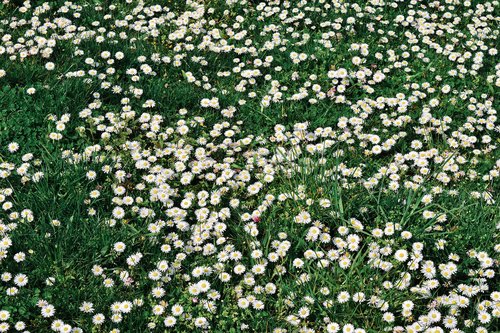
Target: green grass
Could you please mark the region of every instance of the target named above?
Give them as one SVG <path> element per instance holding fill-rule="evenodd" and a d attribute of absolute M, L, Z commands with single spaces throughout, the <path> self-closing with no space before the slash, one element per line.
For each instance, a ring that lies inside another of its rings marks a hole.
<path fill-rule="evenodd" d="M 435 307 L 443 318 L 430 326 L 439 326 L 446 332 L 498 332 L 500 236 L 498 125 L 498 55 L 488 50 L 497 49 L 499 2 L 470 1 L 453 3 L 438 1 L 440 8 L 429 2 L 303 1 L 198 1 L 206 10 L 197 17 L 195 2 L 174 1 L 160 2 L 169 11 L 156 12 L 156 1 L 114 1 L 46 2 L 51 8 L 45 11 L 38 2 L 24 12 L 21 0 L 0 3 L 0 70 L 6 71 L 0 78 L 0 171 L 10 170 L 0 178 L 0 193 L 14 191 L 1 200 L 14 205 L 0 209 L 0 240 L 10 238 L 13 246 L 0 247 L 0 274 L 26 274 L 30 282 L 11 297 L 12 278 L 0 283 L 0 310 L 9 311 L 9 319 L 0 318 L 0 331 L 14 331 L 16 323 L 24 321 L 29 332 L 51 332 L 59 320 L 83 332 L 331 332 L 328 322 L 336 322 L 348 332 L 415 332 L 414 326 Z M 35 33 L 38 37 L 58 36 L 51 56 L 31 55 L 23 59 L 11 46 L 31 47 L 30 24 L 15 27 L 12 23 L 37 16 L 40 22 L 61 22 L 63 17 L 90 35 L 64 37 L 63 27 Z M 165 148 L 190 154 L 184 164 L 188 171 L 196 160 L 208 161 L 209 165 L 183 184 L 181 158 Z M 150 155 L 166 176 L 155 184 L 145 178 L 161 171 L 135 166 Z M 398 249 L 423 258 L 416 270 L 393 258 Z M 207 280 L 219 297 L 190 294 L 191 283 Z M 185 307 L 174 328 L 165 327 L 164 321 L 175 303 Z M 133 310 L 111 320 L 113 303 L 128 301 L 134 303 Z M 164 184 L 173 189 L 163 206 L 150 192 Z M 337 294 L 364 292 L 367 300 L 338 302 Z M 246 296 L 263 302 L 263 308 L 240 308 L 237 302 Z M 470 304 L 462 309 L 446 303 L 446 297 L 466 296 Z M 194 196 L 182 219 L 169 214 L 169 208 L 184 206 L 188 197 Z M 96 264 L 115 282 L 111 289 L 103 286 L 104 276 L 91 273 Z M 169 266 L 159 281 L 148 276 L 164 260 Z M 44 300 L 55 307 L 55 315 L 45 319 L 41 314 Z M 430 278 L 421 271 L 425 262 L 432 262 L 438 272 Z M 220 108 L 201 107 L 201 99 L 218 98 Z M 207 221 L 197 215 L 203 206 L 218 214 Z M 160 125 L 139 118 L 145 113 L 162 116 Z M 452 48 L 464 61 L 452 61 L 441 49 Z M 286 240 L 290 246 L 275 262 L 268 259 L 278 251 Z M 143 157 L 134 158 L 128 143 L 137 142 Z M 293 64 L 291 52 L 308 54 L 307 60 Z M 92 302 L 95 310 L 91 315 L 79 310 L 83 302 Z M 125 217 L 110 221 L 117 206 L 125 207 Z M 258 69 L 261 73 L 253 79 L 240 75 L 246 69 Z M 126 261 L 134 252 L 144 255 L 137 266 Z M 410 299 L 414 305 L 411 314 L 402 314 L 402 304 Z M 452 262 L 457 270 L 447 279 L 441 271 Z M 352 75 L 343 80 L 330 75 L 342 68 Z M 308 145 L 330 144 L 323 151 L 309 153 Z M 303 306 L 310 312 L 295 326 L 293 322 Z M 24 163 L 29 164 L 27 180 L 15 171 Z M 96 144 L 102 149 L 86 159 L 83 152 Z M 297 215 L 307 211 L 312 221 L 297 224 Z M 149 28 L 143 30 L 119 25 L 125 20 Z M 92 316 L 101 312 L 107 319 L 101 324 L 92 323 Z M 444 324 L 444 317 L 457 319 L 456 331 Z M 424 32 L 416 20 L 435 26 L 434 32 Z M 386 77 L 381 82 L 368 81 L 380 69 Z M 358 246 L 348 249 L 349 235 L 360 238 Z M 415 17 L 411 24 L 401 25 L 398 15 Z M 195 327 L 196 317 L 206 317 L 209 326 Z M 407 285 L 397 288 L 403 273 L 412 276 Z M 219 51 L 221 39 L 238 50 Z M 314 231 L 330 239 L 323 242 L 307 236 Z M 123 255 L 112 248 L 117 241 L 126 243 Z M 220 259 L 237 251 L 242 255 L 237 261 Z M 252 196 L 248 190 L 257 181 L 264 185 Z M 64 130 L 56 129 L 57 120 L 68 116 Z M 201 266 L 213 271 L 200 276 L 192 272 Z M 385 143 L 390 147 L 377 155 L 372 148 Z M 124 271 L 133 279 L 130 286 L 119 278 Z M 335 97 L 316 95 L 313 86 L 325 94 L 335 89 Z M 367 44 L 369 53 L 362 55 L 355 44 Z M 162 286 L 165 295 L 155 298 L 151 291 Z M 221 110 L 235 107 L 234 117 L 226 117 Z M 266 265 L 265 273 L 249 273 L 260 264 Z M 245 265 L 246 274 L 233 273 L 237 264 Z M 121 204 L 126 194 L 136 200 L 132 205 Z M 21 215 L 26 208 L 34 214 L 33 222 Z M 170 38 L 181 28 L 186 28 L 181 39 Z M 274 293 L 262 291 L 269 283 L 277 286 Z M 393 265 L 384 271 L 373 259 Z M 154 223 L 165 223 L 157 234 L 151 229 Z M 217 274 L 230 273 L 231 279 L 224 283 Z M 141 209 L 150 209 L 156 216 L 141 216 Z M 383 321 L 387 311 L 395 315 L 395 321 Z M 261 102 L 266 95 L 277 100 L 267 105 Z M 224 171 L 231 170 L 231 176 L 214 181 Z M 213 231 L 215 223 L 224 223 L 224 231 Z M 247 170 L 249 181 L 234 178 Z M 14 260 L 15 253 L 25 253 L 25 261 Z M 63 134 L 60 140 L 50 139 L 50 132 Z M 114 174 L 118 169 L 128 174 L 123 180 Z M 18 142 L 19 150 L 9 151 L 9 143 Z M 355 75 L 363 70 L 368 79 L 364 82 Z M 142 107 L 148 99 L 156 102 L 153 108 Z M 56 65 L 53 71 L 44 69 L 49 60 Z M 94 181 L 85 176 L 90 170 L 97 172 Z M 492 317 L 482 323 L 479 317 L 486 312 Z M 154 306 L 164 307 L 164 313 L 154 314 Z M 202 305 L 213 300 L 214 312 Z M 38 171 L 44 173 L 40 180 L 30 178 Z M 124 195 L 114 192 L 121 185 L 127 190 Z M 113 64 L 101 55 L 109 50 Z M 473 59 L 482 51 L 477 70 Z M 378 230 L 390 230 L 380 238 L 375 235 Z M 482 289 L 468 295 L 465 287 Z M 296 267 L 293 259 L 302 259 L 303 267 Z M 348 257 L 350 263 L 342 269 L 340 262 Z M 265 175 L 271 173 L 275 179 L 266 183 Z M 89 196 L 96 189 L 101 193 L 96 199 Z M 361 57 L 364 63 L 355 65 L 354 57 Z M 452 74 L 463 65 L 467 72 Z M 290 99 L 302 91 L 308 96 Z M 421 332 L 442 332 L 429 327 Z M 117 52 L 125 54 L 123 59 L 114 58 Z M 203 46 L 208 35 L 213 44 Z M 126 120 L 126 111 L 137 112 Z M 196 148 L 206 150 L 195 157 Z M 429 204 L 421 200 L 432 194 Z M 155 74 L 146 74 L 147 64 Z M 159 125 L 156 135 L 150 125 Z M 184 123 L 190 132 L 182 134 Z M 412 249 L 422 243 L 421 252 Z M 196 78 L 189 83 L 188 72 Z M 244 38 L 233 35 L 245 31 Z M 80 115 L 90 109 L 90 117 Z"/>

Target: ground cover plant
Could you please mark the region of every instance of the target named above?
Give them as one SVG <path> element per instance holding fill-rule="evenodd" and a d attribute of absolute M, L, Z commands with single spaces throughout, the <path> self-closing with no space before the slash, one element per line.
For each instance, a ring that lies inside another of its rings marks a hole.
<path fill-rule="evenodd" d="M 500 332 L 500 211 L 498 201 L 500 162 L 497 112 L 500 82 L 498 48 L 500 9 L 499 1 L 451 0 L 422 1 L 410 0 L 220 0 L 26 1 L 2 0 L 0 12 L 0 332 L 308 332 L 348 333 L 407 332 Z"/>

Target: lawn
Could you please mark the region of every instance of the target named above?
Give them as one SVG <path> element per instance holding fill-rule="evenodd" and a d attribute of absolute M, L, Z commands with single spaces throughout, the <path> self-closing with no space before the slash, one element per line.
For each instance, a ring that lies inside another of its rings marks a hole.
<path fill-rule="evenodd" d="M 391 333 L 500 333 L 500 185 L 500 128 L 497 117 L 500 81 L 500 2 L 479 0 L 261 0 L 121 0 L 41 1 L 1 0 L 0 15 L 0 332 L 127 333 L 154 332 Z"/>

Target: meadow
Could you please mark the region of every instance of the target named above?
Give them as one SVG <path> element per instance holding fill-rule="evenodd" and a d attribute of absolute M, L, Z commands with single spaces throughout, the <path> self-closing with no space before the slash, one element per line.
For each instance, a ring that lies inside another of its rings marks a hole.
<path fill-rule="evenodd" d="M 500 3 L 496 0 L 99 0 L 63 1 L 1 0 L 0 9 L 0 332 L 127 333 L 153 332 L 362 333 L 500 333 L 500 206 L 498 200 L 500 167 L 498 109 L 500 78 Z"/>

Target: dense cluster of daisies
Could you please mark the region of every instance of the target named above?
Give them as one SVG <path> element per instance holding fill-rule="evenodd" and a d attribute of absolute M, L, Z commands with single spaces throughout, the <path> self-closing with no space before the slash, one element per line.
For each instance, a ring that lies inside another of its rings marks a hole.
<path fill-rule="evenodd" d="M 19 6 L 4 0 L 3 10 L 13 9 L 15 16 L 1 16 L 0 81 L 10 75 L 8 64 L 36 62 L 46 69 L 46 75 L 85 83 L 91 91 L 86 108 L 65 113 L 49 109 L 47 141 L 61 149 L 60 155 L 67 165 L 81 165 L 92 188 L 84 201 L 88 220 L 129 236 L 108 243 L 104 261 L 92 263 L 91 276 L 101 289 L 89 291 L 72 314 L 37 294 L 36 313 L 24 318 L 15 307 L 33 282 L 21 262 L 30 260 L 29 244 L 10 236 L 20 224 L 35 225 L 39 219 L 29 208 L 17 205 L 16 191 L 45 177 L 36 152 L 19 155 L 20 143 L 7 143 L 8 156 L 0 158 L 0 332 L 241 332 L 382 332 L 497 332 L 500 322 L 500 281 L 498 275 L 500 244 L 466 244 L 467 251 L 455 252 L 450 212 L 441 202 L 469 199 L 488 207 L 494 206 L 500 167 L 498 126 L 494 95 L 500 84 L 500 63 L 496 64 L 499 1 L 306 1 L 188 0 L 166 4 L 127 0 L 109 5 L 26 1 Z M 367 197 L 377 203 L 348 210 L 346 201 Z M 50 87 L 35 85 L 22 87 L 29 100 Z M 314 127 L 301 117 L 313 113 L 324 118 L 322 127 Z M 377 206 L 385 198 L 399 197 L 398 208 Z M 50 275 L 36 287 L 49 290 L 57 281 Z M 170 89 L 186 87 L 187 95 L 167 97 Z M 56 229 L 69 222 L 62 216 L 49 220 Z M 104 305 L 99 294 L 113 295 L 113 302 Z M 475 93 L 473 86 L 484 85 L 490 93 Z M 256 129 L 255 118 L 266 119 L 262 128 Z M 67 65 L 63 52 L 71 52 L 71 66 Z M 4 262 L 20 263 L 3 271 Z M 173 100 L 181 100 L 182 107 L 172 108 Z M 490 232 L 499 235 L 500 223 Z"/>

